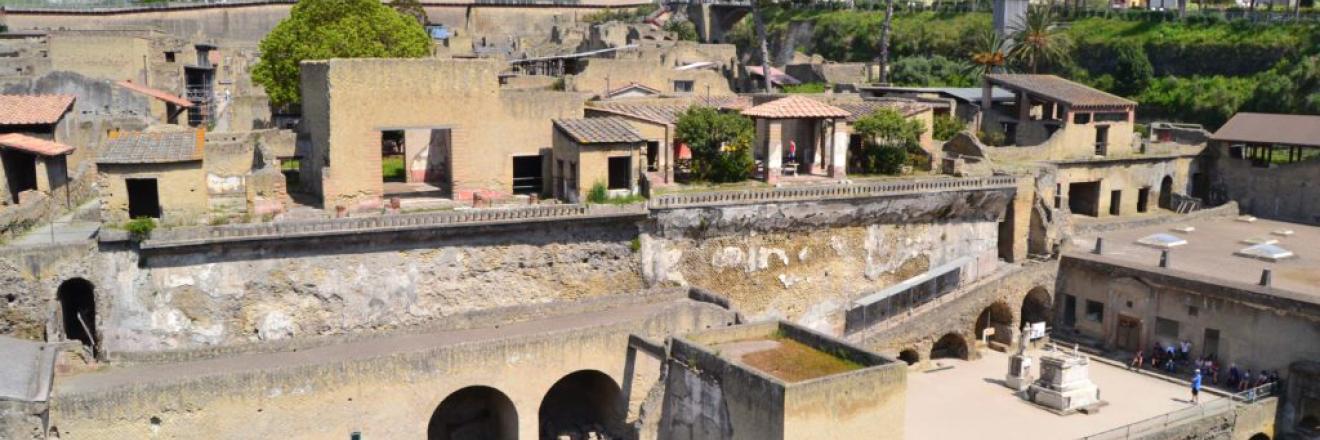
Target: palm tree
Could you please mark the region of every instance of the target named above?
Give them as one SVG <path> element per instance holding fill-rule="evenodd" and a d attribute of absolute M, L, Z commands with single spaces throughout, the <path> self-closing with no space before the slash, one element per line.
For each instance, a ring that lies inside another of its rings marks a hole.
<path fill-rule="evenodd" d="M 1071 45 L 1070 41 L 1057 24 L 1054 16 L 1049 10 L 1041 8 L 1032 8 L 1027 13 L 1019 28 L 1012 31 L 1009 38 L 1012 42 L 1013 46 L 1008 53 L 1010 59 L 1025 64 L 1032 73 L 1037 73 L 1041 64 L 1047 65 L 1059 63 L 1066 58 Z"/>
<path fill-rule="evenodd" d="M 1006 64 L 1007 52 L 1005 41 L 992 28 L 984 28 L 976 40 L 975 47 L 969 56 L 972 66 L 973 74 L 979 77 L 992 73 L 1002 72 Z"/>

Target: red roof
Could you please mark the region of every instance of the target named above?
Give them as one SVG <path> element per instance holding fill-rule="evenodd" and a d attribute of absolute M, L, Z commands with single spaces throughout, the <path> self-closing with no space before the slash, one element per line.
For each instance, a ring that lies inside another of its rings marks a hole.
<path fill-rule="evenodd" d="M 72 105 L 75 98 L 71 95 L 0 95 L 0 125 L 28 125 L 53 124 L 59 121 Z"/>
<path fill-rule="evenodd" d="M 853 116 L 851 112 L 824 103 L 816 100 L 797 95 L 792 95 L 749 108 L 742 111 L 743 115 L 755 118 L 774 119 L 811 119 L 834 118 L 846 118 Z"/>
<path fill-rule="evenodd" d="M 51 141 L 15 133 L 6 134 L 0 135 L 0 147 L 11 148 L 45 156 L 55 156 L 68 154 L 74 151 L 74 147 Z"/>
<path fill-rule="evenodd" d="M 189 101 L 180 97 L 164 91 L 137 84 L 127 80 L 116 82 L 117 86 L 118 85 L 132 91 L 152 97 L 183 108 L 192 108 L 193 104 Z"/>

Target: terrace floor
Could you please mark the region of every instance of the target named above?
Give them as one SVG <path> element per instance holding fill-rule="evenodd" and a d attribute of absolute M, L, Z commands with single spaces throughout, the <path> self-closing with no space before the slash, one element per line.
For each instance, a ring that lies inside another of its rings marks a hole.
<path fill-rule="evenodd" d="M 1025 402 L 1001 384 L 1008 369 L 1008 354 L 984 349 L 980 360 L 941 359 L 936 362 L 954 368 L 931 372 L 909 371 L 907 388 L 906 439 L 944 439 L 997 438 L 1020 440 L 1039 439 L 1075 439 L 1119 427 L 1190 406 L 1190 392 L 1187 387 L 1151 376 L 1093 360 L 1090 366 L 1090 379 L 1099 386 L 1101 398 L 1109 403 L 1097 413 L 1060 416 Z M 1201 396 L 1202 403 L 1221 398 L 1204 391 Z M 1033 365 L 1033 373 L 1038 374 L 1038 361 Z M 1038 360 L 1038 351 L 1028 351 Z"/>

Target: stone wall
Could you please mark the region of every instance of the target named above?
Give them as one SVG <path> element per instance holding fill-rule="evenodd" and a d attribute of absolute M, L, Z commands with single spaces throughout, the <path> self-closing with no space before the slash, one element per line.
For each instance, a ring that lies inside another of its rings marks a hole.
<path fill-rule="evenodd" d="M 1213 177 L 1208 197 L 1216 203 L 1230 200 L 1236 201 L 1244 213 L 1266 218 L 1311 224 L 1320 224 L 1320 191 L 1315 187 L 1320 180 L 1320 164 L 1314 160 L 1283 165 L 1276 165 L 1266 168 L 1252 166 L 1250 160 L 1230 158 L 1224 145 L 1214 145 L 1211 150 Z"/>

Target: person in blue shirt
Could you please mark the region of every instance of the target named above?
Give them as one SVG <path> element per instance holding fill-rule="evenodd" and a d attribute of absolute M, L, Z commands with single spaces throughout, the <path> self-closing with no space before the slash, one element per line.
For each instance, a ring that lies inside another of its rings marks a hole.
<path fill-rule="evenodd" d="M 1199 391 L 1202 385 L 1202 377 L 1201 373 L 1198 368 L 1194 373 L 1191 383 L 1192 403 L 1195 404 L 1199 404 Z"/>

